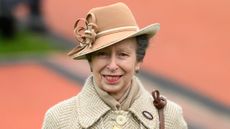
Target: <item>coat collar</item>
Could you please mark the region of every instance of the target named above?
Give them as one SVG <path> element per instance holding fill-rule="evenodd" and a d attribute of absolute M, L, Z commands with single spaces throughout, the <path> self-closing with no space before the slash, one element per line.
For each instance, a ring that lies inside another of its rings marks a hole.
<path fill-rule="evenodd" d="M 137 120 L 140 120 L 145 127 L 149 129 L 156 129 L 154 128 L 158 127 L 159 123 L 158 118 L 159 120 L 158 116 L 158 112 L 156 108 L 155 108 L 153 104 L 153 100 L 150 94 L 142 87 L 141 82 L 140 84 L 141 88 L 140 86 L 141 93 L 140 97 L 136 100 L 134 102 L 131 106 L 129 110 L 131 112 L 139 119 Z M 146 114 L 148 115 L 152 115 L 153 119 L 152 120 L 145 117 L 143 113 L 144 111 L 150 114 Z"/>
<path fill-rule="evenodd" d="M 94 124 L 97 121 L 105 114 L 112 109 L 101 100 L 96 91 L 93 85 L 92 75 L 86 81 L 86 82 L 83 88 L 78 97 L 76 105 L 77 106 L 77 110 L 78 118 L 80 125 L 84 128 L 88 128 Z M 143 125 L 149 129 L 154 129 L 158 124 L 158 116 L 157 111 L 154 107 L 152 101 L 152 99 L 149 93 L 143 89 L 142 85 L 139 80 L 138 83 L 139 83 L 140 89 L 141 94 L 139 98 L 137 98 L 131 106 L 129 110 L 132 113 L 140 120 Z M 150 120 L 143 116 L 145 115 L 141 112 L 146 111 L 148 112 L 153 116 L 153 120 Z"/>
<path fill-rule="evenodd" d="M 100 98 L 97 94 L 93 84 L 93 78 L 91 75 L 86 81 L 83 88 L 78 97 L 79 97 L 77 100 L 77 109 L 79 121 L 80 125 L 84 128 L 87 128 L 94 124 L 96 121 L 108 111 L 110 110 L 110 107 L 105 104 Z"/>

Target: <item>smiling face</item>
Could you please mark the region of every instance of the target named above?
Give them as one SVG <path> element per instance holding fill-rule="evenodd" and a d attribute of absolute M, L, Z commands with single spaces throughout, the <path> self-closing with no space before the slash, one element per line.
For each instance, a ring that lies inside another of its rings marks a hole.
<path fill-rule="evenodd" d="M 136 57 L 136 48 L 137 46 L 135 38 L 131 38 L 120 42 L 116 44 L 95 52 L 93 54 L 92 52 L 90 64 L 95 81 L 98 86 L 98 87 L 107 92 L 111 95 L 115 97 L 115 99 L 119 99 L 125 92 L 128 89 L 131 84 L 132 77 L 134 76 L 136 70 L 140 68 L 141 62 L 137 62 Z"/>

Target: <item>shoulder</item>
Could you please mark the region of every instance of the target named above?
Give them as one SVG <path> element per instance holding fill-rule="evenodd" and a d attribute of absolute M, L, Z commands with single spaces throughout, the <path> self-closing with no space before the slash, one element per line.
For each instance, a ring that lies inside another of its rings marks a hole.
<path fill-rule="evenodd" d="M 56 128 L 67 127 L 69 123 L 70 118 L 71 120 L 71 116 L 73 113 L 74 109 L 76 105 L 76 101 L 77 97 L 78 96 L 73 97 L 58 103 L 50 108 L 49 108 L 45 114 L 45 116 L 42 129 Z"/>
<path fill-rule="evenodd" d="M 166 99 L 167 103 L 163 109 L 164 110 L 164 114 L 166 118 L 166 119 L 171 120 L 176 120 L 178 117 L 183 115 L 182 112 L 182 107 L 176 103 L 166 97 L 162 95 L 159 95 Z M 153 97 L 149 92 L 145 92 L 145 95 L 147 95 L 149 99 L 150 103 L 152 103 L 152 105 L 156 110 L 157 112 L 157 108 L 154 106 L 153 101 L 154 101 Z"/>
<path fill-rule="evenodd" d="M 73 97 L 68 99 L 60 102 L 53 106 L 47 110 L 46 114 L 54 114 L 58 117 L 62 116 L 66 114 L 71 113 L 71 112 L 74 108 L 76 104 L 76 99 L 77 97 L 75 96 Z"/>
<path fill-rule="evenodd" d="M 161 97 L 164 97 L 167 101 L 167 103 L 164 108 L 164 114 L 171 117 L 176 117 L 176 115 L 182 114 L 182 107 L 176 103 L 172 101 L 164 96 Z M 152 107 L 153 105 L 155 109 L 156 108 L 153 103 L 154 100 L 152 95 L 148 92 L 143 93 L 149 98 L 150 103 L 152 103 Z"/>
<path fill-rule="evenodd" d="M 182 107 L 176 103 L 168 99 L 167 98 L 167 103 L 165 107 L 165 112 L 166 114 L 170 114 L 174 115 L 179 113 L 182 112 Z"/>
<path fill-rule="evenodd" d="M 176 103 L 167 98 L 164 98 L 167 100 L 167 104 L 165 106 L 163 110 L 164 110 L 165 123 L 165 127 L 167 128 L 174 129 L 187 129 L 187 124 L 184 119 L 183 114 L 182 107 Z M 153 102 L 153 98 L 150 93 L 149 95 L 150 101 Z M 153 105 L 155 107 L 156 111 L 157 111 L 156 107 Z"/>
<path fill-rule="evenodd" d="M 182 107 L 174 102 L 167 99 L 167 103 L 164 109 L 165 121 L 166 127 L 170 127 L 171 129 L 173 126 L 173 129 L 175 128 L 176 129 L 186 129 L 187 127 L 187 125 L 184 119 L 183 114 Z"/>

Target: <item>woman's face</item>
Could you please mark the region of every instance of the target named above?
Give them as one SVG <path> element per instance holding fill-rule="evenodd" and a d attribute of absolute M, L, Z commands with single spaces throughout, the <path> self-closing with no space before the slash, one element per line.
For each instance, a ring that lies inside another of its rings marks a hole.
<path fill-rule="evenodd" d="M 121 42 L 93 53 L 92 52 L 91 60 L 90 64 L 95 81 L 97 83 L 98 87 L 112 95 L 123 95 L 123 94 L 129 87 L 131 83 L 132 78 L 135 73 L 136 70 L 139 69 L 141 62 L 137 62 L 136 59 L 136 48 L 137 46 L 135 38 L 130 38 L 132 39 L 127 39 Z"/>

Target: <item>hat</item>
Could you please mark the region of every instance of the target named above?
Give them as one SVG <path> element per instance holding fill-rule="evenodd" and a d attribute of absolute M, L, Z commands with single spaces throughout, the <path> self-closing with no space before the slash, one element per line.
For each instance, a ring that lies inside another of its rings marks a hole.
<path fill-rule="evenodd" d="M 129 8 L 123 3 L 118 3 L 114 4 L 102 7 L 94 8 L 90 10 L 85 19 L 83 18 L 78 19 L 75 23 L 74 28 L 74 32 L 78 45 L 69 52 L 68 55 L 77 60 L 80 59 L 85 59 L 85 55 L 99 50 L 117 43 L 128 38 L 135 37 L 141 35 L 147 35 L 149 39 L 150 38 L 153 37 L 160 28 L 160 24 L 158 23 L 152 24 L 139 30 L 139 28 L 133 15 Z"/>

